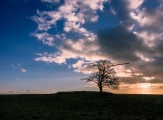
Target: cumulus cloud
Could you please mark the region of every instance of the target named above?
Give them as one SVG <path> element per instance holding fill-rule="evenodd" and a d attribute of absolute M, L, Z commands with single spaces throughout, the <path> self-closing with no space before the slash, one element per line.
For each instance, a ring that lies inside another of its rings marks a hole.
<path fill-rule="evenodd" d="M 106 59 L 106 57 L 98 52 L 97 49 L 98 51 L 98 46 L 92 42 L 91 42 L 84 40 L 80 39 L 82 40 L 77 40 L 79 41 L 74 42 L 71 40 L 67 40 L 67 41 L 63 43 L 63 45 L 60 50 L 59 52 L 53 53 L 49 53 L 39 54 L 40 57 L 38 57 L 34 60 L 39 61 L 43 61 L 52 63 L 53 62 L 61 64 L 62 63 L 66 63 L 66 60 L 71 58 L 76 59 L 82 59 L 86 60 L 95 61 L 101 59 Z"/>
<path fill-rule="evenodd" d="M 132 12 L 131 11 L 130 16 L 137 21 L 141 28 L 139 28 L 143 30 L 145 29 L 149 31 L 151 30 L 153 33 L 155 30 L 160 31 L 158 30 L 163 30 L 163 14 L 162 12 L 163 8 L 163 4 L 162 4 L 155 9 L 147 8 L 142 8 L 144 9 L 137 11 L 139 12 Z"/>
<path fill-rule="evenodd" d="M 101 29 L 98 33 L 98 40 L 99 44 L 101 47 L 102 51 L 106 52 L 106 55 L 108 55 L 115 59 L 121 59 L 125 61 L 132 61 L 139 60 L 139 57 L 135 54 L 134 53 L 137 48 L 137 47 L 141 47 L 142 49 L 141 45 L 142 41 L 139 41 L 135 35 L 131 32 L 126 29 L 126 28 L 122 26 L 119 26 L 115 28 L 109 28 L 102 30 Z"/>
<path fill-rule="evenodd" d="M 138 0 L 130 1 L 132 0 L 127 0 L 129 3 L 128 7 L 131 9 L 135 9 L 134 10 L 138 8 L 144 1 L 145 0 Z"/>
<path fill-rule="evenodd" d="M 162 13 L 159 11 L 162 11 L 162 4 L 160 0 L 160 4 L 152 9 L 144 6 L 144 9 L 140 8 L 140 7 L 143 3 L 143 1 L 139 0 L 141 1 L 134 1 L 138 3 L 138 4 L 134 6 L 132 5 L 131 1 L 127 3 L 126 1 L 121 1 L 126 8 L 122 8 L 124 9 L 118 13 L 117 14 L 121 20 L 122 20 L 120 25 L 113 28 L 108 27 L 108 28 L 99 31 L 98 34 L 98 39 L 101 50 L 114 60 L 123 61 L 129 61 L 130 63 L 130 70 L 132 70 L 132 76 L 136 79 L 123 78 L 122 81 L 128 83 L 144 82 L 143 76 L 148 76 L 145 78 L 154 78 L 150 80 L 147 82 L 156 83 L 163 83 L 163 81 L 159 78 L 163 76 L 160 72 L 162 69 L 161 64 L 162 66 L 161 58 L 162 60 L 162 53 L 161 51 L 163 38 L 162 33 Z M 123 24 L 127 21 L 129 21 L 131 26 L 132 25 L 133 25 L 131 29 L 129 29 L 128 24 Z M 124 17 L 120 15 L 125 13 L 122 11 L 127 11 Z M 116 6 L 115 8 L 113 7 L 116 11 Z"/>
<path fill-rule="evenodd" d="M 34 60 L 39 61 L 43 61 L 52 63 L 53 62 L 61 64 L 62 63 L 66 63 L 66 60 L 71 58 L 76 59 L 81 58 L 79 59 L 90 60 L 97 60 L 106 58 L 102 55 L 102 54 L 98 52 L 98 46 L 96 43 L 96 35 L 88 30 L 81 25 L 83 25 L 87 22 L 96 22 L 98 18 L 98 16 L 96 12 L 98 10 L 103 10 L 103 5 L 106 1 L 107 0 L 84 1 L 76 0 L 68 1 L 70 0 L 65 0 L 63 5 L 59 6 L 57 10 L 53 11 L 41 11 L 37 10 L 37 15 L 32 17 L 32 18 L 38 25 L 36 32 L 32 34 L 33 36 L 37 37 L 37 39 L 50 46 L 55 46 L 58 50 L 58 52 L 54 53 L 42 53 Z M 64 20 L 64 24 L 63 29 L 64 38 L 59 36 L 61 36 L 61 35 L 57 33 L 51 36 L 48 32 L 52 27 L 56 26 L 56 22 L 60 20 Z M 66 36 L 67 33 L 72 34 L 76 34 L 76 37 L 72 37 L 69 35 Z M 43 0 L 43 2 L 48 2 L 52 3 L 53 2 L 48 0 Z"/>
<path fill-rule="evenodd" d="M 54 37 L 56 36 L 52 36 L 45 32 L 46 33 L 33 33 L 33 37 L 34 35 L 37 39 L 38 37 L 38 40 L 40 40 L 45 44 L 49 45 L 50 46 L 54 46 L 55 45 L 54 42 Z"/>
<path fill-rule="evenodd" d="M 37 39 L 41 41 L 45 44 L 55 47 L 58 51 L 54 53 L 39 53 L 35 60 L 38 61 L 42 61 L 51 63 L 66 64 L 68 59 L 76 59 L 76 63 L 69 65 L 77 72 L 89 73 L 91 71 L 85 68 L 85 63 L 105 59 L 112 61 L 115 63 L 130 62 L 130 66 L 120 66 L 115 68 L 117 72 L 121 78 L 121 82 L 127 85 L 147 82 L 152 84 L 159 85 L 163 83 L 163 77 L 162 73 L 163 69 L 163 52 L 162 54 L 163 48 L 163 13 L 162 15 L 163 7 L 163 2 L 159 0 L 154 1 L 142 0 L 133 0 L 135 1 L 127 0 L 83 0 L 85 1 L 77 0 L 65 0 L 57 9 L 49 11 L 37 11 L 37 15 L 33 16 L 32 18 L 38 25 L 37 30 L 33 34 Z M 62 20 L 63 24 L 63 28 L 62 33 L 57 33 L 50 34 L 50 30 L 53 28 L 57 28 L 57 22 Z M 103 21 L 108 15 L 112 16 L 107 19 L 106 26 L 101 29 L 97 28 L 92 30 L 88 26 L 95 25 L 99 26 L 104 23 L 99 23 L 98 19 L 99 20 Z M 42 2 L 47 2 L 52 4 L 56 4 L 57 0 L 42 0 Z M 154 4 L 151 2 L 156 2 L 160 4 Z M 114 26 L 110 24 L 115 23 Z M 147 5 L 150 4 L 151 6 Z"/>
<path fill-rule="evenodd" d="M 86 1 L 74 0 L 65 0 L 65 1 L 64 5 L 60 6 L 57 11 L 47 11 L 39 12 L 41 11 L 37 10 L 37 16 L 33 16 L 32 19 L 38 23 L 38 30 L 43 31 L 43 30 L 46 31 L 50 29 L 53 25 L 56 25 L 56 22 L 61 19 L 65 19 L 65 21 L 64 30 L 67 32 L 73 31 L 78 32 L 87 32 L 87 30 L 80 26 L 83 24 L 87 21 L 93 21 L 91 22 L 97 21 L 98 16 L 96 12 L 97 9 L 102 10 L 103 8 L 103 3 L 107 1 L 105 0 Z M 42 0 L 45 2 L 52 2 L 52 0 Z"/>

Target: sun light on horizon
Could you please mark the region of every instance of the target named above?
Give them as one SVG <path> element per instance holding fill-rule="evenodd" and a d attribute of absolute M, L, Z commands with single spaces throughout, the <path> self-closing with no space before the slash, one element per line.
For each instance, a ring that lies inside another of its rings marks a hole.
<path fill-rule="evenodd" d="M 137 88 L 148 89 L 151 87 L 151 83 L 140 83 L 137 85 L 139 87 Z"/>

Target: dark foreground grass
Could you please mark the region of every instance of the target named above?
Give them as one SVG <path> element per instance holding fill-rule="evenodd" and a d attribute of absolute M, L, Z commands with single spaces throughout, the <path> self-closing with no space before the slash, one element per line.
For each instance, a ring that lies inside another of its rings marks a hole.
<path fill-rule="evenodd" d="M 163 120 L 163 96 L 159 95 L 120 95 L 107 93 L 101 94 L 97 92 L 60 92 L 55 94 L 27 95 L 0 95 L 0 120 Z"/>

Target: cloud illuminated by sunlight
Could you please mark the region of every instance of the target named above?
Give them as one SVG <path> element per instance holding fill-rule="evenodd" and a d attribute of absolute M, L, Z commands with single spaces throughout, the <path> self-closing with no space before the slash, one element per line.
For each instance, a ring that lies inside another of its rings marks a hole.
<path fill-rule="evenodd" d="M 36 30 L 33 34 L 37 39 L 41 41 L 48 46 L 55 47 L 57 51 L 52 53 L 46 52 L 37 54 L 34 60 L 37 61 L 42 61 L 50 63 L 64 64 L 69 66 L 71 68 L 76 72 L 81 72 L 87 74 L 91 73 L 93 71 L 90 69 L 84 69 L 87 67 L 84 66 L 86 62 L 92 62 L 97 61 L 102 59 L 106 59 L 112 62 L 117 63 L 129 62 L 131 64 L 124 66 L 118 66 L 114 68 L 120 78 L 120 82 L 124 84 L 119 87 L 125 89 L 155 89 L 154 86 L 160 88 L 161 84 L 163 83 L 162 78 L 162 66 L 163 56 L 162 51 L 163 35 L 162 31 L 163 27 L 162 20 L 163 15 L 161 11 L 163 10 L 163 2 L 159 1 L 158 0 L 159 4 L 152 9 L 145 5 L 150 1 L 144 0 L 135 0 L 131 2 L 131 0 L 120 0 L 116 1 L 112 0 L 86 0 L 82 1 L 78 0 L 65 0 L 63 4 L 59 4 L 56 8 L 49 11 L 43 11 L 37 10 L 37 15 L 35 15 L 31 18 L 39 25 Z M 62 29 L 62 33 L 54 33 L 48 32 L 53 28 L 57 30 L 60 26 L 56 26 L 58 21 L 63 22 Z M 47 2 L 55 5 L 59 0 L 40 0 L 44 3 Z M 111 15 L 110 17 L 114 19 L 113 21 L 110 19 L 106 20 L 106 15 Z M 74 58 L 75 62 L 73 63 L 69 63 L 66 61 Z M 100 21 L 107 21 L 106 26 L 100 28 L 104 23 Z M 109 25 L 116 21 L 118 22 L 113 26 Z M 98 26 L 96 28 L 91 26 Z M 152 83 L 145 83 L 150 82 Z"/>
<path fill-rule="evenodd" d="M 143 77 L 146 81 L 152 80 L 156 77 Z"/>
<path fill-rule="evenodd" d="M 139 83 L 138 86 L 138 88 L 144 88 L 142 89 L 149 88 L 151 87 L 151 84 L 149 83 Z"/>

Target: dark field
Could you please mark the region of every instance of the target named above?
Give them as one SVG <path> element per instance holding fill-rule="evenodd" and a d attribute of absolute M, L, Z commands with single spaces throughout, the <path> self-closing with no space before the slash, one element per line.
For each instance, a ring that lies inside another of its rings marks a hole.
<path fill-rule="evenodd" d="M 60 92 L 55 94 L 27 95 L 0 95 L 0 120 L 163 120 L 163 95 L 120 95 L 107 93 L 101 94 L 97 92 Z"/>

